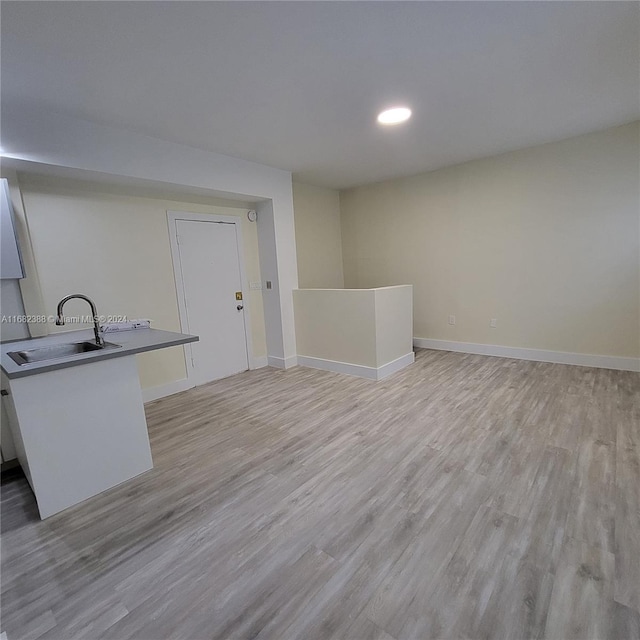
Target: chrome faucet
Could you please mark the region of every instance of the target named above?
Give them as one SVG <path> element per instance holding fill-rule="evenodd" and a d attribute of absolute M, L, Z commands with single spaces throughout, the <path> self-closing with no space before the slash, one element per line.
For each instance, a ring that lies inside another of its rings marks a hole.
<path fill-rule="evenodd" d="M 86 301 L 90 305 L 94 324 L 94 331 L 96 344 L 100 346 L 104 346 L 104 341 L 101 335 L 96 307 L 93 301 L 83 294 L 72 294 L 65 297 L 58 303 L 57 310 L 57 315 L 55 323 L 56 325 L 61 326 L 65 324 L 63 313 L 63 307 L 66 302 L 74 298 L 78 298 Z"/>

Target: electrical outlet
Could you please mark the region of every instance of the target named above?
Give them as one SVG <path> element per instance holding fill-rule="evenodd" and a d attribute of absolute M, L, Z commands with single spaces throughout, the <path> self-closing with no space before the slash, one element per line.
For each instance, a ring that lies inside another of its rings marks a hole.
<path fill-rule="evenodd" d="M 451 325 L 455 326 L 456 324 L 456 316 L 454 315 L 449 315 L 448 320 L 448 324 Z"/>
<path fill-rule="evenodd" d="M 493 328 L 497 328 L 497 320 L 496 318 L 492 318 L 490 321 L 490 327 Z"/>

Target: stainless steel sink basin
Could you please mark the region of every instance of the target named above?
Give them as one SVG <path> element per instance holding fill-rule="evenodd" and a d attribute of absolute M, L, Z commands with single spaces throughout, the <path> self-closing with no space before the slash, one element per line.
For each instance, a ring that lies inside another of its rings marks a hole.
<path fill-rule="evenodd" d="M 31 363 L 63 358 L 90 352 L 109 349 L 120 348 L 121 345 L 106 342 L 102 345 L 99 345 L 94 342 L 86 341 L 82 342 L 57 344 L 26 350 L 8 352 L 8 356 L 12 358 L 18 365 L 22 365 Z"/>

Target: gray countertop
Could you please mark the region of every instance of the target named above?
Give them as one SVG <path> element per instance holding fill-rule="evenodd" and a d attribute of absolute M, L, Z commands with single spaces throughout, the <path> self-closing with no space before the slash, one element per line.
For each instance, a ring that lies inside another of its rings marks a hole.
<path fill-rule="evenodd" d="M 198 341 L 198 336 L 153 329 L 138 329 L 126 331 L 103 333 L 105 341 L 121 346 L 119 348 L 100 350 L 49 360 L 19 365 L 8 356 L 8 352 L 18 351 L 71 342 L 94 341 L 94 334 L 92 329 L 79 331 L 62 332 L 43 337 L 9 342 L 0 345 L 1 351 L 0 361 L 2 370 L 9 379 L 19 378 L 107 359 L 121 357 L 188 343 Z"/>

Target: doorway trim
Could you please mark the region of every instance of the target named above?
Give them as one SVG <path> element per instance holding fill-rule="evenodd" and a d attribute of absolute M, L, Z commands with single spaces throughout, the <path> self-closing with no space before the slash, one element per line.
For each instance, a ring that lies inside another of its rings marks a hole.
<path fill-rule="evenodd" d="M 247 362 L 249 370 L 258 369 L 260 365 L 254 362 L 252 337 L 251 332 L 251 318 L 248 291 L 248 281 L 246 276 L 242 229 L 240 216 L 216 214 L 207 214 L 179 211 L 167 210 L 167 219 L 172 260 L 181 331 L 186 334 L 188 324 L 187 319 L 185 295 L 178 244 L 176 221 L 186 221 L 235 224 L 235 233 L 239 263 L 243 301 L 245 343 L 247 351 Z M 193 377 L 193 372 L 191 344 L 184 344 L 183 349 L 187 379 L 191 381 Z"/>

